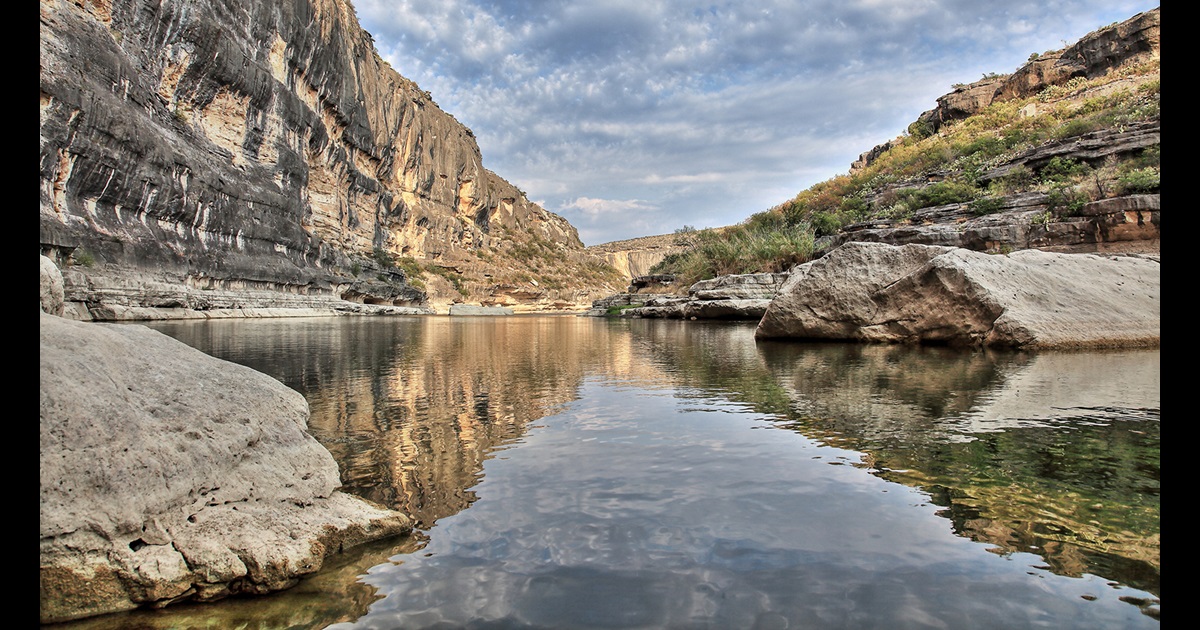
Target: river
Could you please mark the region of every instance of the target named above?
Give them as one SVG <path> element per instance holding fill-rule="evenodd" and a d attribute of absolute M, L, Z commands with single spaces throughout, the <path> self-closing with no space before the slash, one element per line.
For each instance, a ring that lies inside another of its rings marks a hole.
<path fill-rule="evenodd" d="M 754 340 L 754 324 L 522 315 L 506 317 L 357 317 L 159 322 L 148 325 L 206 352 L 265 372 L 304 394 L 311 407 L 310 430 L 340 464 L 345 491 L 406 512 L 418 521 L 414 535 L 349 552 L 291 590 L 268 596 L 126 613 L 66 625 L 62 628 L 327 628 L 339 630 L 419 628 L 1081 628 L 1157 628 L 1159 624 L 1159 350 L 1024 352 Z"/>

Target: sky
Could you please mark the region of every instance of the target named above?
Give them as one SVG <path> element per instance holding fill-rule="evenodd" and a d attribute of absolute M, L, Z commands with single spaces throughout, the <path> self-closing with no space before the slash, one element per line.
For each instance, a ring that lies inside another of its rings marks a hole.
<path fill-rule="evenodd" d="M 396 71 L 431 93 L 435 102 L 474 132 L 486 167 L 524 191 L 530 200 L 570 221 L 586 245 L 739 223 L 819 183 L 845 173 L 861 153 L 898 136 L 955 84 L 977 82 L 987 73 L 1012 73 L 1036 53 L 1062 49 L 1092 31 L 1159 6 L 1158 2 L 1123 0 L 741 0 L 352 0 L 361 24 L 374 38 L 379 53 Z"/>

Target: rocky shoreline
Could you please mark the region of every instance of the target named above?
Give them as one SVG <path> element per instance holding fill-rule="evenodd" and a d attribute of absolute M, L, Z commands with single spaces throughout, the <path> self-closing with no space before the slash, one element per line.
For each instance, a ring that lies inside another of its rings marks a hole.
<path fill-rule="evenodd" d="M 44 623 L 182 601 L 206 601 L 287 588 L 346 548 L 411 531 L 410 517 L 337 491 L 340 471 L 329 453 L 306 432 L 308 408 L 302 396 L 266 375 L 204 354 L 142 325 L 106 325 L 95 314 L 113 319 L 347 314 L 329 299 L 320 307 L 280 308 L 275 306 L 196 309 L 185 301 L 175 305 L 89 308 L 90 322 L 62 316 L 80 304 L 70 299 L 57 265 L 41 257 L 41 616 Z M 693 284 L 686 294 L 624 293 L 597 300 L 585 315 L 757 321 L 756 339 L 826 340 L 1041 349 L 1156 347 L 1160 342 L 1160 266 L 1157 252 L 1131 255 L 1060 253 L 1030 249 L 1002 255 L 937 245 L 849 242 L 786 273 L 727 275 Z M 507 308 L 466 307 L 459 315 L 510 315 Z M 221 293 L 205 293 L 207 306 L 220 305 Z M 378 315 L 403 308 L 378 306 Z M 654 287 L 670 286 L 666 278 L 657 278 Z"/>
<path fill-rule="evenodd" d="M 665 235 L 584 248 L 574 227 L 483 166 L 475 137 L 418 87 L 386 66 L 358 24 L 337 19 L 350 5 L 343 0 L 310 4 L 286 19 L 235 1 L 231 11 L 169 3 L 180 27 L 162 30 L 159 16 L 128 3 L 42 2 L 42 107 L 40 177 L 40 619 L 45 624 L 186 601 L 207 602 L 286 589 L 347 549 L 412 532 L 412 517 L 340 491 L 340 471 L 331 454 L 306 431 L 310 412 L 302 395 L 261 372 L 212 357 L 145 326 L 109 322 L 228 318 L 582 313 L 586 316 L 756 322 L 755 339 L 939 345 L 1036 350 L 1159 346 L 1160 342 L 1160 196 L 1136 193 L 1066 206 L 1040 191 L 997 196 L 985 212 L 967 202 L 939 205 L 845 226 L 817 240 L 815 258 L 786 272 L 719 276 L 681 289 L 667 276 L 633 277 L 628 291 L 594 299 L 689 245 L 687 234 Z M 1158 55 L 1157 9 L 1054 55 L 1041 55 L 1013 75 L 956 88 L 920 119 L 932 133 L 995 102 L 1108 71 L 1126 60 Z M 1159 146 L 1160 130 L 1157 119 L 1063 138 L 1006 158 L 978 175 L 983 183 L 1060 159 L 1094 163 Z M 941 182 L 948 174 L 925 171 L 878 194 Z M 880 145 L 851 166 L 864 169 L 891 145 Z M 252 28 L 225 28 L 232 16 L 249 16 Z M 154 43 L 144 49 L 119 45 L 125 39 Z"/>
<path fill-rule="evenodd" d="M 61 316 L 64 302 L 53 264 L 42 260 L 40 329 L 40 622 L 59 622 L 142 607 L 159 607 L 182 601 L 212 601 L 239 594 L 259 594 L 284 589 L 321 568 L 326 559 L 367 542 L 403 535 L 413 528 L 409 516 L 339 491 L 340 471 L 331 454 L 307 432 L 308 406 L 302 395 L 263 373 L 207 355 L 146 326 L 72 321 Z"/>
<path fill-rule="evenodd" d="M 847 226 L 839 234 L 818 240 L 818 257 L 785 273 L 732 275 L 699 282 L 681 291 L 662 278 L 634 279 L 627 291 L 595 301 L 586 315 L 644 318 L 759 320 L 758 338 L 1041 348 L 1157 346 L 1160 338 L 1160 195 L 1152 194 L 1128 195 L 1087 203 L 1071 216 L 1054 217 L 1045 193 L 1008 195 L 997 212 L 976 217 L 965 202 L 924 209 L 909 219 Z"/>
<path fill-rule="evenodd" d="M 1160 264 L 1157 256 L 1066 254 L 1029 249 L 999 256 L 960 248 L 909 244 L 847 243 L 822 258 L 794 268 L 756 327 L 756 339 L 794 339 L 1032 349 L 1156 347 L 1160 342 Z"/>

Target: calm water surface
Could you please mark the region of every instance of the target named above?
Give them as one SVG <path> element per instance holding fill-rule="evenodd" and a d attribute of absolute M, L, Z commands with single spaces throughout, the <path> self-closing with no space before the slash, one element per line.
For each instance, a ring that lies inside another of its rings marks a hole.
<path fill-rule="evenodd" d="M 332 318 L 155 323 L 151 326 L 213 355 L 257 368 L 303 393 L 311 405 L 310 431 L 336 456 L 346 491 L 410 513 L 419 522 L 415 535 L 370 546 L 330 562 L 325 571 L 278 595 L 117 615 L 79 624 L 91 628 L 946 628 L 1157 628 L 1159 624 L 1159 351 L 1035 353 L 754 341 L 753 324 L 599 319 L 566 316 L 426 317 Z"/>

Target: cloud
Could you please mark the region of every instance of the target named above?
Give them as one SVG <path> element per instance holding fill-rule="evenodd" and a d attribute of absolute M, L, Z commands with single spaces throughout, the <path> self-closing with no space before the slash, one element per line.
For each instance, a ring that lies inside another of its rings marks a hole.
<path fill-rule="evenodd" d="M 632 211 L 646 211 L 656 209 L 654 205 L 640 200 L 615 200 L 580 197 L 566 203 L 562 207 L 579 210 L 586 217 L 594 221 L 602 217 L 607 216 L 628 214 Z"/>
<path fill-rule="evenodd" d="M 729 225 L 772 206 L 821 181 L 846 172 L 859 154 L 898 135 L 955 83 L 975 81 L 985 73 L 1015 71 L 1032 53 L 1060 48 L 1095 29 L 1158 6 L 1152 2 L 1126 0 L 1016 0 L 1000 3 L 953 0 L 614 0 L 602 2 L 560 0 L 355 0 L 358 16 L 391 66 L 432 93 L 438 104 L 474 131 L 487 166 L 575 224 L 586 244 L 670 232 L 682 225 Z"/>

